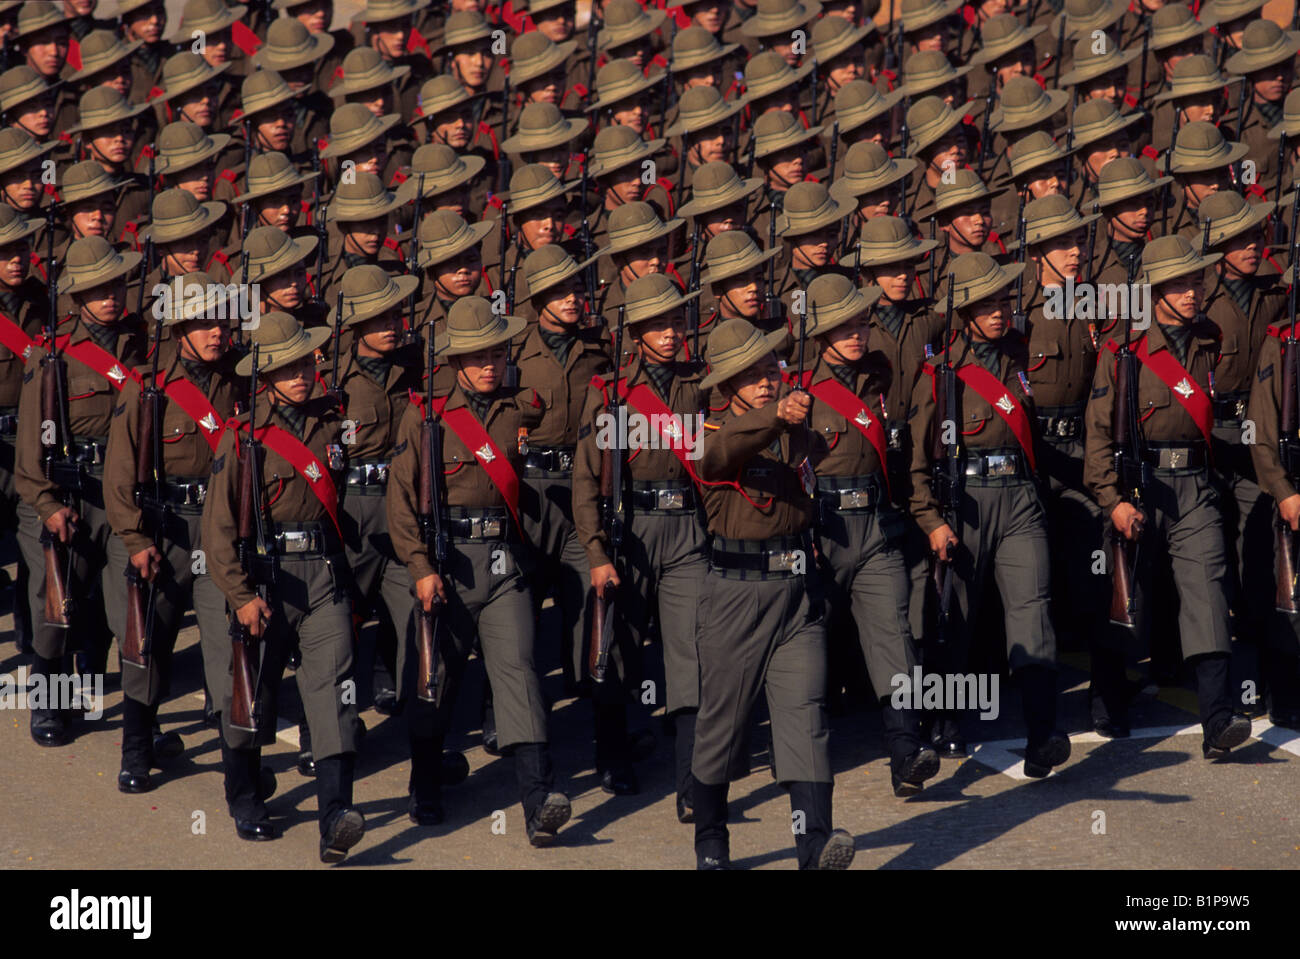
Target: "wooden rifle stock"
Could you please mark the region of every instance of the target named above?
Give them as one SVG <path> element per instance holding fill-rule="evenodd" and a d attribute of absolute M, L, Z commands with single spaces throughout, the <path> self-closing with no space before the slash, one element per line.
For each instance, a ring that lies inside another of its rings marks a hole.
<path fill-rule="evenodd" d="M 144 668 L 148 666 L 150 608 L 152 604 L 152 588 L 129 561 L 125 570 L 127 610 L 125 634 L 122 638 L 120 648 L 122 663 Z M 153 390 L 147 389 L 141 392 L 140 401 L 141 412 L 136 452 L 136 487 L 137 505 L 145 509 L 143 495 L 147 487 L 154 479 L 153 453 L 156 436 L 156 423 L 155 416 L 158 399 Z"/>
<path fill-rule="evenodd" d="M 1300 448 L 1297 444 L 1297 430 L 1300 425 L 1300 397 L 1296 394 L 1300 386 L 1300 342 L 1296 341 L 1293 328 L 1282 344 L 1282 400 L 1279 425 L 1281 465 L 1293 483 L 1296 477 L 1294 470 L 1295 461 L 1300 457 Z M 1275 578 L 1276 582 L 1275 607 L 1277 611 L 1292 614 L 1300 612 L 1300 586 L 1297 582 L 1296 536 L 1279 511 L 1275 516 Z M 1293 314 L 1295 307 L 1294 283 L 1289 305 Z"/>
<path fill-rule="evenodd" d="M 232 617 L 230 634 L 232 642 L 232 695 L 229 722 L 233 728 L 256 733 L 258 727 L 255 715 L 255 673 L 256 645 L 250 633 L 237 619 Z M 256 449 L 252 442 L 241 438 L 237 442 L 245 448 L 239 461 L 238 494 L 237 499 L 238 539 L 245 572 L 249 570 L 256 539 L 255 515 Z"/>
<path fill-rule="evenodd" d="M 613 640 L 615 589 L 612 584 L 606 584 L 604 590 L 594 596 L 592 623 L 589 648 L 588 663 L 589 670 L 593 683 L 603 683 L 606 677 L 609 654 Z"/>
<path fill-rule="evenodd" d="M 57 628 L 67 628 L 71 626 L 72 604 L 67 590 L 69 560 L 66 546 L 60 542 L 55 534 L 46 529 L 41 532 L 40 541 L 43 549 L 45 572 L 45 625 Z"/>
<path fill-rule="evenodd" d="M 1129 346 L 1129 326 L 1126 320 L 1124 344 L 1117 354 L 1113 432 L 1115 467 L 1120 488 L 1125 500 L 1140 509 L 1144 465 L 1140 459 L 1138 427 L 1136 417 L 1137 361 Z M 1135 583 L 1138 543 L 1125 538 L 1112 524 L 1110 553 L 1112 588 L 1109 622 L 1126 628 L 1135 629 L 1137 617 Z M 1130 278 L 1134 272 L 1130 263 Z"/>
<path fill-rule="evenodd" d="M 421 426 L 419 457 L 420 484 L 418 494 L 418 511 L 424 526 L 424 537 L 436 571 L 441 575 L 442 559 L 435 519 L 438 501 L 435 485 L 439 463 L 438 448 L 441 442 L 437 421 L 427 415 Z M 417 624 L 416 641 L 418 656 L 417 697 L 436 706 L 439 700 L 437 681 L 437 621 L 441 604 L 436 596 L 430 611 L 425 611 L 417 601 Z"/>

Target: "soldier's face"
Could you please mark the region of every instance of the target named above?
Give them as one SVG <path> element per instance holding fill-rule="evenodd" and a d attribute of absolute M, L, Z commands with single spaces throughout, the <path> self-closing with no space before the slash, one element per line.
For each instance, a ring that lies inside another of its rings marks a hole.
<path fill-rule="evenodd" d="M 116 167 L 122 167 L 128 162 L 134 141 L 134 131 L 131 121 L 123 120 L 94 130 L 94 135 L 90 140 L 90 152 L 94 158 Z"/>
<path fill-rule="evenodd" d="M 791 92 L 783 90 L 764 96 L 752 104 L 752 112 L 755 117 L 768 113 L 778 111 L 796 113 L 796 104 Z"/>
<path fill-rule="evenodd" d="M 1012 53 L 997 61 L 996 73 L 997 89 L 1000 92 L 1010 78 L 1016 76 L 1033 76 L 1035 62 L 1033 44 L 1025 44 Z"/>
<path fill-rule="evenodd" d="M 457 370 L 458 383 L 464 391 L 486 394 L 493 393 L 499 387 L 508 359 L 508 344 L 500 344 L 493 347 L 451 358 L 451 363 Z"/>
<path fill-rule="evenodd" d="M 730 10 L 730 3 L 719 0 L 702 0 L 690 5 L 692 22 L 697 25 L 717 35 L 723 28 Z"/>
<path fill-rule="evenodd" d="M 1093 179 L 1097 178 L 1107 163 L 1115 159 L 1129 155 L 1127 138 L 1119 135 L 1108 137 L 1089 147 L 1084 159 Z"/>
<path fill-rule="evenodd" d="M 1085 101 L 1096 99 L 1106 99 L 1121 108 L 1125 89 L 1125 72 L 1121 69 L 1109 73 L 1088 82 L 1084 94 Z"/>
<path fill-rule="evenodd" d="M 28 241 L 24 239 L 0 246 L 0 285 L 10 288 L 14 288 L 20 285 L 27 275 L 30 261 L 30 246 Z"/>
<path fill-rule="evenodd" d="M 375 218 L 340 225 L 344 236 L 345 248 L 352 252 L 371 257 L 377 254 L 388 232 L 388 216 Z"/>
<path fill-rule="evenodd" d="M 834 58 L 827 66 L 827 75 L 830 81 L 832 91 L 837 90 L 845 84 L 854 80 L 861 79 L 865 73 L 862 48 L 860 44 L 856 44 Z"/>
<path fill-rule="evenodd" d="M 564 76 L 562 72 L 553 71 L 538 78 L 528 81 L 525 87 L 527 102 L 533 102 L 550 103 L 558 105 L 563 97 L 564 87 Z"/>
<path fill-rule="evenodd" d="M 450 7 L 452 12 L 474 11 L 483 12 L 486 7 L 486 0 L 451 0 Z"/>
<path fill-rule="evenodd" d="M 434 210 L 447 210 L 455 213 L 465 219 L 469 220 L 474 219 L 469 211 L 468 190 L 464 185 L 437 194 L 433 199 Z"/>
<path fill-rule="evenodd" d="M 724 232 L 740 229 L 745 225 L 746 217 L 746 203 L 742 200 L 701 215 L 703 220 L 703 231 L 708 239 Z"/>
<path fill-rule="evenodd" d="M 74 300 L 90 320 L 102 325 L 110 325 L 118 322 L 125 308 L 127 292 L 125 279 L 121 278 L 89 289 L 79 294 L 73 294 Z"/>
<path fill-rule="evenodd" d="M 216 116 L 216 109 L 219 96 L 219 86 L 217 82 L 210 81 L 182 94 L 177 100 L 179 119 L 187 120 L 205 129 L 211 128 Z"/>
<path fill-rule="evenodd" d="M 157 245 L 168 273 L 174 277 L 202 269 L 208 249 L 208 239 L 206 234 L 183 238 L 169 243 L 161 243 Z"/>
<path fill-rule="evenodd" d="M 1172 75 L 1174 69 L 1179 62 L 1189 56 L 1203 53 L 1203 37 L 1199 36 L 1185 41 L 1157 54 L 1162 66 L 1164 76 L 1167 81 Z"/>
<path fill-rule="evenodd" d="M 822 355 L 823 359 L 830 363 L 837 363 L 846 360 L 851 363 L 860 360 L 867 352 L 870 324 L 867 314 L 863 314 L 848 321 L 830 331 L 823 339 L 825 346 Z"/>
<path fill-rule="evenodd" d="M 1282 102 L 1294 81 L 1295 71 L 1293 58 L 1288 58 L 1281 63 L 1248 75 L 1248 82 L 1252 83 L 1256 95 L 1259 99 L 1273 103 Z"/>
<path fill-rule="evenodd" d="M 94 11 L 97 5 L 98 0 L 63 0 L 63 4 L 65 15 L 72 17 L 82 17 L 91 15 Z"/>
<path fill-rule="evenodd" d="M 103 194 L 69 205 L 75 237 L 94 236 L 111 238 L 116 215 L 116 207 L 111 194 Z"/>
<path fill-rule="evenodd" d="M 546 298 L 539 316 L 565 326 L 574 326 L 581 320 L 581 285 L 579 277 L 575 276 L 542 294 Z"/>
<path fill-rule="evenodd" d="M 213 177 L 215 173 L 215 164 L 213 160 L 207 160 L 193 166 L 166 175 L 168 185 L 185 190 L 202 202 L 211 199 L 211 186 Z"/>
<path fill-rule="evenodd" d="M 1167 322 L 1172 321 L 1184 322 L 1192 320 L 1199 311 L 1203 300 L 1203 285 L 1200 273 L 1193 276 L 1180 277 L 1158 285 L 1153 292 L 1157 316 L 1163 316 Z"/>
<path fill-rule="evenodd" d="M 650 363 L 661 363 L 668 362 L 677 354 L 685 340 L 686 328 L 686 321 L 679 311 L 674 311 L 671 315 L 658 317 L 632 327 L 634 341 L 638 346 L 638 351 L 643 360 Z"/>
<path fill-rule="evenodd" d="M 300 263 L 289 269 L 263 279 L 260 284 L 263 300 L 272 308 L 291 312 L 303 303 L 307 280 L 306 268 Z"/>
<path fill-rule="evenodd" d="M 26 40 L 27 62 L 32 69 L 47 79 L 56 79 L 68 60 L 70 31 L 66 25 L 58 24 L 39 31 Z"/>
<path fill-rule="evenodd" d="M 791 68 L 796 68 L 800 65 L 801 55 L 794 53 L 794 44 L 792 39 L 788 37 L 784 37 L 770 43 L 769 49 L 779 54 Z M 766 38 L 764 42 L 766 44 L 772 38 Z"/>
<path fill-rule="evenodd" d="M 452 58 L 453 71 L 465 86 L 475 90 L 480 89 L 485 85 L 495 59 L 490 51 L 490 44 L 486 39 L 470 47 L 459 47 Z"/>
<path fill-rule="evenodd" d="M 946 21 L 942 21 L 921 29 L 909 35 L 908 39 L 916 51 L 943 51 L 948 39 L 949 31 Z"/>
<path fill-rule="evenodd" d="M 1030 180 L 1028 185 L 1030 194 L 1029 200 L 1051 195 L 1064 195 L 1064 186 L 1065 174 L 1063 169 L 1059 168 L 1054 169 L 1049 166 L 1034 179 Z"/>
<path fill-rule="evenodd" d="M 798 238 L 792 246 L 794 267 L 804 269 L 817 269 L 829 265 L 839 230 L 838 223 L 831 226 L 822 228 Z"/>
<path fill-rule="evenodd" d="M 639 134 L 644 133 L 646 120 L 646 109 L 642 104 L 636 101 L 624 101 L 613 113 L 613 120 L 615 125 L 627 126 L 633 129 Z"/>
<path fill-rule="evenodd" d="M 519 223 L 520 231 L 523 235 L 526 246 L 532 249 L 558 242 L 566 209 L 562 202 L 550 202 L 532 210 L 526 211 Z"/>
<path fill-rule="evenodd" d="M 296 123 L 296 111 L 292 102 L 281 104 L 268 110 L 260 112 L 254 127 L 254 134 L 256 141 L 263 150 L 289 152 Z"/>
<path fill-rule="evenodd" d="M 16 124 L 26 130 L 39 143 L 50 139 L 55 119 L 55 95 L 49 93 L 22 104 L 14 110 Z"/>
<path fill-rule="evenodd" d="M 701 86 L 720 86 L 720 61 L 702 64 L 675 76 L 682 80 L 684 91 Z"/>
<path fill-rule="evenodd" d="M 823 10 L 827 16 L 836 16 L 846 20 L 853 24 L 857 25 L 860 8 L 856 0 L 835 0 L 823 4 Z"/>
<path fill-rule="evenodd" d="M 230 50 L 232 43 L 232 29 L 228 27 L 218 31 L 207 33 L 205 39 L 203 58 L 213 67 L 218 67 L 230 61 Z"/>
<path fill-rule="evenodd" d="M 1044 285 L 1054 285 L 1063 284 L 1066 278 L 1078 277 L 1083 248 L 1086 244 L 1086 235 L 1082 230 L 1062 237 L 1052 239 L 1041 245 L 1034 259 L 1041 261 L 1041 275 Z"/>
<path fill-rule="evenodd" d="M 370 26 L 371 45 L 386 59 L 395 60 L 404 55 L 406 42 L 411 30 L 411 20 L 409 16 L 377 23 Z"/>
<path fill-rule="evenodd" d="M 129 98 L 132 87 L 132 79 L 129 59 L 125 59 L 87 79 L 86 84 L 87 89 L 102 85 L 116 90 L 125 98 Z"/>
<path fill-rule="evenodd" d="M 297 223 L 301 207 L 301 186 L 297 186 L 264 197 L 256 198 L 252 201 L 257 226 L 272 226 L 287 232 Z"/>
<path fill-rule="evenodd" d="M 1192 122 L 1208 122 L 1213 123 L 1218 118 L 1222 117 L 1225 111 L 1225 98 L 1222 91 L 1212 91 L 1180 101 L 1182 115 L 1181 124 Z"/>
<path fill-rule="evenodd" d="M 915 274 L 914 268 L 909 262 L 900 264 L 891 264 L 866 271 L 871 283 L 881 287 L 883 298 L 893 302 L 900 302 L 907 299 Z"/>
<path fill-rule="evenodd" d="M 188 359 L 208 363 L 214 362 L 222 356 L 228 346 L 228 333 L 226 325 L 222 321 L 203 318 L 178 324 L 175 328 L 175 333 L 180 345 L 181 355 Z"/>
<path fill-rule="evenodd" d="M 1004 292 L 994 297 L 977 303 L 969 309 L 968 328 L 973 339 L 977 340 L 996 341 L 1004 335 L 1009 326 L 1010 305 Z"/>
<path fill-rule="evenodd" d="M 160 1 L 129 12 L 124 18 L 128 39 L 136 39 L 151 43 L 161 40 L 166 27 L 167 17 L 164 4 Z"/>
<path fill-rule="evenodd" d="M 780 368 L 775 354 L 769 353 L 765 358 L 730 379 L 727 384 L 731 392 L 750 408 L 761 408 L 778 399 L 781 380 Z"/>
<path fill-rule="evenodd" d="M 608 59 L 626 59 L 631 61 L 640 69 L 644 69 L 645 63 L 645 40 L 638 40 L 630 43 L 608 49 L 606 55 Z"/>
<path fill-rule="evenodd" d="M 872 119 L 847 135 L 846 141 L 849 146 L 859 142 L 873 141 L 885 147 L 890 133 L 889 117 L 887 113 L 883 117 Z"/>
<path fill-rule="evenodd" d="M 359 171 L 371 173 L 382 178 L 388 160 L 387 141 L 386 137 L 381 137 L 344 158 L 344 162 L 351 160 Z"/>
<path fill-rule="evenodd" d="M 459 150 L 469 145 L 471 135 L 470 108 L 467 104 L 450 109 L 439 115 L 439 121 L 433 125 L 432 142 L 445 144 L 454 149 Z"/>
<path fill-rule="evenodd" d="M 359 323 L 355 328 L 356 335 L 362 344 L 370 350 L 380 354 L 387 354 L 397 349 L 403 338 L 402 316 L 399 309 L 391 309 L 382 315 Z"/>
<path fill-rule="evenodd" d="M 892 216 L 897 202 L 897 192 L 892 186 L 872 191 L 861 196 L 858 201 L 858 213 L 861 218 L 866 219 L 881 216 Z"/>
<path fill-rule="evenodd" d="M 5 203 L 21 211 L 28 211 L 36 207 L 39 200 L 41 168 L 38 163 L 0 174 L 0 189 Z"/>
<path fill-rule="evenodd" d="M 314 64 L 309 63 L 289 69 L 279 71 L 288 86 L 295 92 L 303 90 L 312 83 Z"/>
<path fill-rule="evenodd" d="M 1247 17 L 1238 18 L 1218 26 L 1219 31 L 1228 41 L 1231 47 L 1235 49 L 1240 49 L 1244 32 L 1250 21 L 1255 18 L 1255 13 Z"/>
<path fill-rule="evenodd" d="M 1189 208 L 1196 209 L 1205 198 L 1219 191 L 1230 187 L 1228 171 L 1224 168 L 1214 170 L 1180 175 L 1178 179 L 1183 184 L 1185 196 Z"/>
<path fill-rule="evenodd" d="M 292 15 L 297 19 L 312 33 L 319 33 L 327 30 L 333 15 L 333 5 L 332 0 L 309 0 L 292 8 Z"/>
<path fill-rule="evenodd" d="M 562 43 L 573 37 L 575 26 L 575 5 L 571 3 L 565 3 L 534 15 L 534 23 L 539 31 L 554 43 Z"/>
<path fill-rule="evenodd" d="M 1152 197 L 1148 193 L 1144 195 L 1126 200 L 1116 205 L 1112 219 L 1116 232 L 1122 240 L 1134 241 L 1144 237 L 1151 225 L 1151 211 Z"/>
<path fill-rule="evenodd" d="M 769 185 L 776 186 L 788 186 L 803 180 L 805 173 L 805 166 L 804 157 L 801 146 L 795 146 L 778 152 L 769 157 Z"/>
<path fill-rule="evenodd" d="M 992 224 L 991 212 L 988 206 L 973 205 L 959 209 L 946 226 L 945 224 L 940 227 L 951 235 L 956 233 L 955 240 L 977 248 L 987 241 Z"/>
<path fill-rule="evenodd" d="M 444 299 L 455 299 L 472 294 L 480 282 L 482 267 L 481 255 L 478 247 L 474 246 L 433 267 L 436 286 Z"/>
<path fill-rule="evenodd" d="M 955 169 L 965 165 L 967 160 L 967 140 L 965 134 L 958 129 L 950 132 L 938 140 L 932 148 L 931 168 L 942 171 L 947 164 L 951 163 Z"/>
<path fill-rule="evenodd" d="M 631 165 L 614 172 L 610 177 L 604 178 L 607 185 L 606 189 L 616 197 L 617 201 L 611 205 L 617 206 L 625 203 L 639 201 L 642 195 L 642 187 L 637 166 Z"/>
<path fill-rule="evenodd" d="M 725 161 L 733 147 L 732 132 L 728 125 L 710 127 L 691 136 L 690 155 L 695 162 L 701 165 L 708 162 Z"/>
<path fill-rule="evenodd" d="M 1223 261 L 1228 272 L 1240 276 L 1252 276 L 1256 274 L 1261 263 L 1264 238 L 1260 230 L 1255 228 L 1222 244 L 1224 256 Z"/>
<path fill-rule="evenodd" d="M 662 273 L 669 263 L 667 240 L 662 239 L 641 246 L 625 255 L 627 258 L 623 273 L 625 282 L 652 273 Z"/>
<path fill-rule="evenodd" d="M 731 308 L 731 314 L 748 319 L 756 318 L 759 314 L 763 292 L 763 272 L 761 268 L 756 268 L 714 284 L 715 296 Z"/>
<path fill-rule="evenodd" d="M 308 399 L 314 384 L 315 360 L 311 353 L 298 360 L 265 374 L 266 381 L 273 391 L 289 404 L 296 405 L 303 403 Z"/>

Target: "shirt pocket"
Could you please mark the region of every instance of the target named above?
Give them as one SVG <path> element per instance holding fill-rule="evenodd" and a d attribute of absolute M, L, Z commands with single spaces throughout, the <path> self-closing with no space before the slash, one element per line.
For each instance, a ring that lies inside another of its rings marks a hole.
<path fill-rule="evenodd" d="M 824 443 L 828 450 L 834 450 L 843 438 L 848 429 L 847 419 L 824 403 L 814 403 L 810 423 L 813 431 Z"/>
<path fill-rule="evenodd" d="M 1058 375 L 1057 365 L 1063 355 L 1060 343 L 1055 341 L 1051 341 L 1034 345 L 1031 349 L 1028 356 L 1028 372 L 1033 383 L 1055 383 Z"/>
<path fill-rule="evenodd" d="M 86 399 L 98 395 L 106 395 L 114 391 L 104 377 L 88 370 L 79 370 L 75 372 L 69 368 L 67 383 L 67 392 L 70 400 L 77 400 Z"/>
<path fill-rule="evenodd" d="M 164 414 L 161 439 L 165 443 L 178 443 L 185 439 L 194 435 L 198 429 L 198 424 L 183 410 L 174 403 L 169 403 Z"/>

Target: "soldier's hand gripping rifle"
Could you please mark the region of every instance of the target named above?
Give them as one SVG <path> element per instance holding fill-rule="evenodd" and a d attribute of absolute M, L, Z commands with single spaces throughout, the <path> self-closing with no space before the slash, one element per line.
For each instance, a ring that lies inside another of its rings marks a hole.
<path fill-rule="evenodd" d="M 417 504 L 422 539 L 426 547 L 430 563 L 438 576 L 442 577 L 447 553 L 447 535 L 443 521 L 442 458 L 442 430 L 440 418 L 433 411 L 434 355 L 434 338 L 431 324 L 426 331 L 426 393 L 418 459 L 419 481 Z M 440 696 L 437 683 L 438 645 L 438 623 L 443 601 L 436 593 L 428 611 L 417 601 L 416 641 L 418 666 L 416 691 L 418 699 L 437 705 Z"/>
<path fill-rule="evenodd" d="M 162 390 L 158 387 L 159 365 L 163 319 L 160 309 L 156 318 L 151 378 L 148 385 L 140 391 L 134 496 L 137 506 L 141 511 L 142 523 L 156 548 L 166 522 L 163 491 L 162 414 Z M 122 663 L 143 668 L 148 666 L 156 605 L 156 584 L 145 579 L 128 559 L 125 571 L 127 606 L 125 634 L 121 642 Z"/>
<path fill-rule="evenodd" d="M 1122 502 L 1127 502 L 1139 511 L 1143 511 L 1144 492 L 1150 480 L 1150 465 L 1145 456 L 1145 444 L 1140 421 L 1138 383 L 1140 371 L 1137 358 L 1130 347 L 1131 319 L 1124 319 L 1124 340 L 1116 354 L 1115 398 L 1113 417 L 1114 466 Z M 1110 562 L 1112 574 L 1112 593 L 1109 619 L 1111 623 L 1132 629 L 1136 627 L 1137 617 L 1135 583 L 1140 539 L 1130 540 L 1111 525 L 1110 536 Z M 1128 278 L 1131 289 L 1137 273 L 1137 258 L 1134 254 L 1129 257 Z"/>
<path fill-rule="evenodd" d="M 257 381 L 260 346 L 255 343 L 252 349 L 252 367 L 249 384 L 249 422 L 247 434 L 238 436 L 237 527 L 237 546 L 241 567 L 254 585 L 260 598 L 265 602 L 277 577 L 275 557 L 269 543 L 262 499 L 262 443 L 255 437 Z M 232 696 L 229 721 L 232 728 L 257 733 L 259 721 L 256 693 L 260 678 L 259 641 L 233 616 L 230 628 L 232 644 Z"/>
<path fill-rule="evenodd" d="M 600 488 L 602 523 L 607 539 L 607 551 L 611 563 L 617 569 L 624 528 L 624 508 L 623 497 L 625 456 L 623 422 L 621 412 L 622 402 L 618 394 L 618 376 L 621 369 L 624 328 L 624 306 L 620 304 L 614 338 L 614 370 L 604 411 L 614 425 L 612 444 L 601 451 Z M 593 683 L 601 683 L 605 681 L 609 652 L 613 641 L 615 609 L 615 586 L 607 582 L 602 593 L 594 596 L 591 634 L 589 643 L 588 666 Z"/>
<path fill-rule="evenodd" d="M 951 353 L 955 276 L 950 271 L 947 285 L 943 362 L 936 369 L 936 395 L 941 416 L 933 435 L 934 489 L 945 522 L 959 540 L 960 516 L 960 499 L 964 483 L 964 455 L 961 445 L 961 424 L 957 404 L 957 376 Z M 954 584 L 952 548 L 949 544 L 947 559 L 933 558 L 932 578 L 938 598 L 938 607 L 936 643 L 947 643 L 951 619 L 950 614 Z M 952 442 L 944 442 L 946 433 Z"/>
<path fill-rule="evenodd" d="M 58 265 L 52 252 L 55 223 L 55 203 L 47 207 L 46 235 L 47 239 L 47 279 L 49 286 L 49 299 L 45 330 L 46 354 L 41 361 L 41 422 L 51 427 L 42 430 L 43 470 L 46 478 L 58 487 L 58 494 L 66 507 L 76 502 L 81 490 L 81 470 L 74 458 L 69 416 L 66 361 L 56 345 L 57 327 L 57 293 Z M 48 627 L 70 628 L 73 612 L 73 603 L 68 589 L 71 572 L 71 552 L 55 533 L 43 526 L 40 536 L 44 561 L 45 595 L 44 621 Z"/>
<path fill-rule="evenodd" d="M 1293 278 L 1290 288 L 1287 314 L 1292 320 L 1287 336 L 1282 344 L 1282 398 L 1279 427 L 1279 455 L 1282 468 L 1293 486 L 1300 482 L 1300 369 L 1300 346 L 1295 335 L 1297 300 L 1297 255 L 1300 251 L 1294 228 L 1290 246 Z M 1275 608 L 1280 612 L 1294 614 L 1300 611 L 1300 585 L 1297 581 L 1297 535 L 1277 511 L 1274 518 L 1275 535 L 1275 577 L 1276 583 Z M 1293 219 L 1296 211 L 1297 202 L 1293 200 Z M 1300 201 L 1300 191 L 1296 195 Z"/>

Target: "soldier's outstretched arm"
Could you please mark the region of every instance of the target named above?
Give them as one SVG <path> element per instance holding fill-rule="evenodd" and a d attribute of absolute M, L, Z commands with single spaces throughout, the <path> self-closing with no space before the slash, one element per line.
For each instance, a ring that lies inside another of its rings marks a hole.
<path fill-rule="evenodd" d="M 15 455 L 15 487 L 21 499 L 35 510 L 43 523 L 64 506 L 56 494 L 57 488 L 45 476 L 42 467 L 42 378 L 41 358 L 46 354 L 38 348 L 32 351 L 24 371 L 19 404 L 18 427 Z"/>
<path fill-rule="evenodd" d="M 779 403 L 774 401 L 763 407 L 750 410 L 740 416 L 731 417 L 717 429 L 707 431 L 701 438 L 701 456 L 699 462 L 699 474 L 702 479 L 720 479 L 729 477 L 791 426 L 778 417 Z"/>

